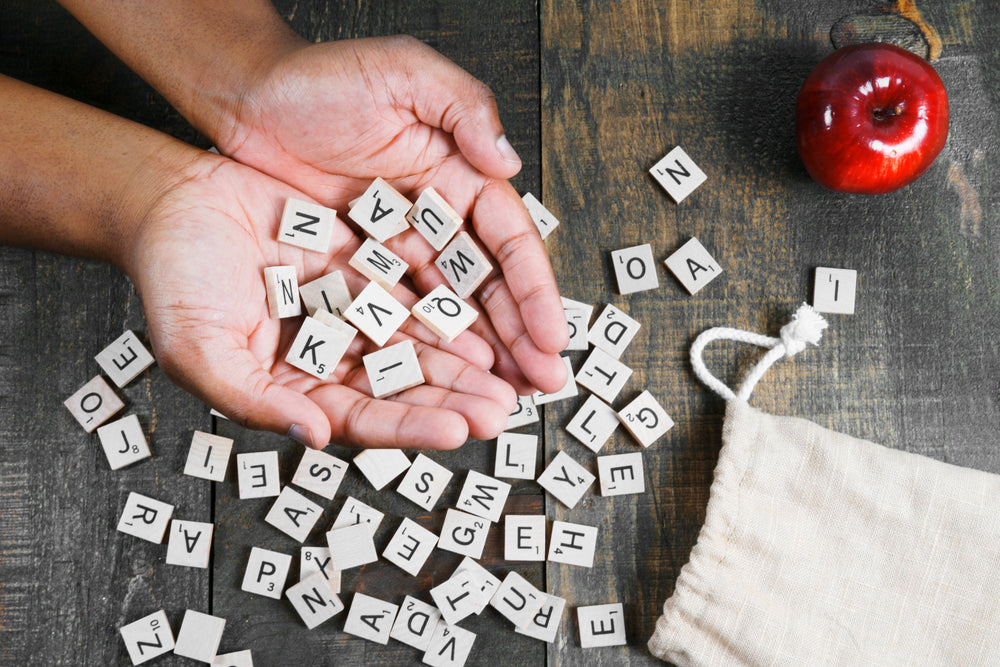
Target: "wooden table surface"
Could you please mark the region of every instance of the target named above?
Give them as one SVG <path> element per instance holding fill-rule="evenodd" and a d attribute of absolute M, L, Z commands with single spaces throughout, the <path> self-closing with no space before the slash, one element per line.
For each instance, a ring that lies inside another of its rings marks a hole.
<path fill-rule="evenodd" d="M 810 182 L 794 151 L 794 96 L 807 73 L 831 48 L 827 35 L 835 20 L 878 4 L 837 0 L 622 0 L 392 1 L 280 0 L 278 8 L 300 33 L 315 41 L 408 32 L 431 45 L 492 86 L 509 136 L 525 162 L 514 186 L 537 194 L 563 223 L 546 242 L 563 295 L 598 305 L 615 303 L 644 325 L 622 360 L 635 370 L 616 406 L 649 388 L 677 425 L 644 454 L 647 493 L 606 499 L 593 489 L 570 511 L 530 481 L 516 483 L 506 511 L 600 526 L 594 568 L 503 562 L 501 527 L 493 528 L 483 563 L 499 576 L 513 570 L 568 601 L 558 639 L 550 645 L 523 636 L 491 609 L 461 624 L 478 634 L 468 665 L 653 664 L 645 643 L 702 524 L 720 441 L 724 403 L 696 381 L 687 362 L 691 339 L 709 326 L 728 325 L 774 335 L 798 304 L 810 298 L 812 269 L 820 265 L 858 270 L 857 314 L 832 316 L 822 346 L 776 366 L 757 389 L 753 403 L 767 412 L 804 416 L 836 430 L 960 465 L 1000 474 L 1000 145 L 1000 48 L 1000 5 L 984 2 L 920 3 L 945 46 L 936 67 L 949 90 L 952 121 L 947 147 L 920 181 L 896 193 L 874 197 L 835 195 Z M 0 256 L 0 665 L 128 665 L 118 628 L 162 607 L 176 630 L 186 608 L 226 617 L 222 652 L 251 648 L 256 665 L 418 664 L 419 652 L 393 640 L 384 647 L 342 633 L 344 614 L 308 632 L 289 604 L 241 592 L 242 572 L 252 545 L 297 554 L 299 545 L 262 522 L 270 500 L 238 500 L 234 471 L 218 484 L 181 475 L 193 430 L 234 437 L 238 452 L 278 449 L 286 482 L 302 450 L 287 438 L 247 431 L 210 417 L 206 406 L 172 385 L 155 365 L 124 390 L 127 413 L 138 415 L 154 450 L 153 460 L 111 472 L 94 436 L 83 432 L 61 403 L 99 371 L 92 357 L 126 328 L 146 333 L 141 303 L 128 279 L 105 264 L 4 247 Z M 0 7 L 0 72 L 117 112 L 201 146 L 208 143 L 54 3 L 9 0 Z M 215 522 L 213 561 L 208 571 L 167 565 L 164 548 L 114 531 L 127 494 L 134 491 L 174 504 L 176 518 Z M 431 456 L 458 473 L 434 512 L 427 515 L 389 489 L 376 493 L 353 469 L 307 544 L 322 545 L 322 532 L 349 494 L 387 513 L 375 541 L 381 549 L 404 516 L 437 529 L 468 468 L 492 473 L 494 443 L 470 442 L 460 450 Z M 650 242 L 658 262 L 694 235 L 724 267 L 723 275 L 693 297 L 660 264 L 659 289 L 620 297 L 611 271 L 610 250 Z M 384 561 L 344 574 L 345 603 L 355 590 L 399 602 L 407 592 L 429 601 L 428 589 L 448 577 L 461 558 L 438 550 L 416 579 Z M 575 615 L 577 605 L 624 603 L 628 646 L 581 650 Z M 646 170 L 677 144 L 709 175 L 706 183 L 680 205 L 672 203 Z M 546 462 L 563 449 L 597 473 L 593 455 L 564 431 L 583 396 L 545 407 L 542 422 L 518 430 L 541 435 Z M 751 350 L 720 343 L 706 355 L 710 369 L 734 384 L 758 356 Z M 620 428 L 601 454 L 640 450 Z M 159 665 L 185 662 L 169 655 Z"/>

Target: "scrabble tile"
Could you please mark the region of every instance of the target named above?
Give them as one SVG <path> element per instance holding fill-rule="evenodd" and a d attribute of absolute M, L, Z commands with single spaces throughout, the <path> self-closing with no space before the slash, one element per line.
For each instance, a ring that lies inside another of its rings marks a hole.
<path fill-rule="evenodd" d="M 330 529 L 335 529 L 358 524 L 366 525 L 373 537 L 385 515 L 380 511 L 352 497 L 348 496 Z"/>
<path fill-rule="evenodd" d="M 284 243 L 321 253 L 328 253 L 334 226 L 336 222 L 336 211 L 315 203 L 289 198 L 285 204 L 280 223 L 277 240 Z"/>
<path fill-rule="evenodd" d="M 613 266 L 615 273 L 620 294 L 625 295 L 657 288 L 659 284 L 653 252 L 650 243 L 617 250 L 611 252 Z"/>
<path fill-rule="evenodd" d="M 590 343 L 617 359 L 621 357 L 641 327 L 641 324 L 613 305 L 608 304 L 595 321 L 588 333 L 588 339 Z"/>
<path fill-rule="evenodd" d="M 215 660 L 211 663 L 213 667 L 253 667 L 252 655 L 252 651 L 248 649 L 215 656 Z"/>
<path fill-rule="evenodd" d="M 813 297 L 813 307 L 817 312 L 837 314 L 855 314 L 855 305 L 857 274 L 857 270 L 817 267 L 815 271 Z"/>
<path fill-rule="evenodd" d="M 209 564 L 214 527 L 212 523 L 199 522 L 173 519 L 169 527 L 169 533 L 166 564 L 200 568 L 207 568 Z"/>
<path fill-rule="evenodd" d="M 446 513 L 439 537 L 438 547 L 445 550 L 475 559 L 481 558 L 491 524 L 488 520 L 459 510 L 449 508 Z"/>
<path fill-rule="evenodd" d="M 588 471 L 584 467 L 563 451 L 559 451 L 537 481 L 542 487 L 569 508 L 574 508 L 595 479 L 595 476 Z"/>
<path fill-rule="evenodd" d="M 376 283 L 370 282 L 349 306 L 345 314 L 345 318 L 379 347 L 383 346 L 409 316 L 409 310 Z"/>
<path fill-rule="evenodd" d="M 349 465 L 348 462 L 319 450 L 305 447 L 302 456 L 291 481 L 293 485 L 316 494 L 327 500 L 332 500 L 340 486 Z"/>
<path fill-rule="evenodd" d="M 459 297 L 464 299 L 470 296 L 488 276 L 492 269 L 492 265 L 487 255 L 482 252 L 467 232 L 460 231 L 442 251 L 435 261 L 435 263 L 453 290 Z"/>
<path fill-rule="evenodd" d="M 116 470 L 152 456 L 144 433 L 136 415 L 130 415 L 97 428 L 98 437 L 111 469 Z"/>
<path fill-rule="evenodd" d="M 565 350 L 569 351 L 584 350 L 588 349 L 590 343 L 587 339 L 587 335 L 589 327 L 589 316 L 586 310 L 580 309 L 572 309 L 563 307 L 569 332 L 569 342 Z"/>
<path fill-rule="evenodd" d="M 237 466 L 237 473 L 240 499 L 248 499 L 278 496 L 281 490 L 279 475 L 278 451 L 259 452 L 238 454 L 236 458 Z"/>
<path fill-rule="evenodd" d="M 85 384 L 63 403 L 72 415 L 88 434 L 124 407 L 124 403 L 105 380 L 99 374 Z"/>
<path fill-rule="evenodd" d="M 545 600 L 545 593 L 541 592 L 516 572 L 510 571 L 503 581 L 489 604 L 511 622 L 515 628 L 522 628 L 528 625 Z"/>
<path fill-rule="evenodd" d="M 117 531 L 157 544 L 161 544 L 173 511 L 173 506 L 134 492 L 130 492 L 124 507 L 117 527 Z"/>
<path fill-rule="evenodd" d="M 539 419 L 538 413 L 533 399 L 531 395 L 521 396 L 517 396 L 517 404 L 515 408 L 508 418 L 504 430 L 509 430 L 533 423 L 537 423 Z"/>
<path fill-rule="evenodd" d="M 378 557 L 375 547 L 371 530 L 366 524 L 354 524 L 330 530 L 327 534 L 327 540 L 331 556 L 331 565 L 340 572 L 377 561 Z"/>
<path fill-rule="evenodd" d="M 353 458 L 353 463 L 376 490 L 380 490 L 410 467 L 411 462 L 403 451 L 398 449 L 366 449 Z"/>
<path fill-rule="evenodd" d="M 359 593 L 355 593 L 351 605 L 343 630 L 348 633 L 383 645 L 387 644 L 399 607 L 391 603 Z"/>
<path fill-rule="evenodd" d="M 614 432 L 619 424 L 618 416 L 614 409 L 596 396 L 590 394 L 566 427 L 566 431 L 595 453 L 599 452 L 604 445 Z"/>
<path fill-rule="evenodd" d="M 183 474 L 199 478 L 215 481 L 224 481 L 234 443 L 232 439 L 196 430 L 193 435 Z"/>
<path fill-rule="evenodd" d="M 700 242 L 696 238 L 692 238 L 665 260 L 665 264 L 691 295 L 695 294 L 722 273 L 722 269 Z"/>
<path fill-rule="evenodd" d="M 559 220 L 530 192 L 523 195 L 522 199 L 531 217 L 543 240 L 559 225 Z"/>
<path fill-rule="evenodd" d="M 549 561 L 589 568 L 593 566 L 593 562 L 596 546 L 598 527 L 577 524 L 560 521 L 553 521 L 548 556 Z"/>
<path fill-rule="evenodd" d="M 98 364 L 118 388 L 122 388 L 134 379 L 147 368 L 154 363 L 154 358 L 147 349 L 139 340 L 135 333 L 127 329 L 123 334 L 101 351 L 95 358 Z"/>
<path fill-rule="evenodd" d="M 466 555 L 454 572 L 453 576 L 463 571 L 469 571 L 480 588 L 480 597 L 475 612 L 478 616 L 488 606 L 490 601 L 495 594 L 501 584 L 501 580 L 492 574 L 476 561 Z"/>
<path fill-rule="evenodd" d="M 299 287 L 301 302 L 308 316 L 314 316 L 320 309 L 342 318 L 353 298 L 344 278 L 342 271 L 337 270 L 313 280 Z"/>
<path fill-rule="evenodd" d="M 252 547 L 241 586 L 242 591 L 280 600 L 291 562 L 292 556 L 258 547 Z"/>
<path fill-rule="evenodd" d="M 535 479 L 537 454 L 538 450 L 538 436 L 533 434 L 505 433 L 500 434 L 497 439 L 496 454 L 494 476 L 499 477 L 517 479 Z"/>
<path fill-rule="evenodd" d="M 617 414 L 622 424 L 643 447 L 648 447 L 675 425 L 672 420 L 648 390 L 645 390 Z"/>
<path fill-rule="evenodd" d="M 561 357 L 566 368 L 567 376 L 567 380 L 563 388 L 553 393 L 547 394 L 540 392 L 530 395 L 536 407 L 542 405 L 567 399 L 577 395 L 578 393 L 577 385 L 575 381 L 571 361 L 568 357 Z"/>
<path fill-rule="evenodd" d="M 508 514 L 505 518 L 505 561 L 544 561 L 546 557 L 545 541 L 546 535 L 546 517 L 542 515 L 512 515 Z"/>
<path fill-rule="evenodd" d="M 581 648 L 591 648 L 622 645 L 626 644 L 624 612 L 622 603 L 609 604 L 577 607 L 577 611 L 581 644 Z"/>
<path fill-rule="evenodd" d="M 593 315 L 594 306 L 590 304 L 568 298 L 562 295 L 560 299 L 565 310 L 581 310 L 585 312 L 588 324 Z"/>
<path fill-rule="evenodd" d="M 381 243 L 401 231 L 401 224 L 406 225 L 405 216 L 412 206 L 411 202 L 381 178 L 376 178 L 369 186 L 361 197 L 353 201 L 347 216 L 353 221 L 370 237 Z"/>
<path fill-rule="evenodd" d="M 356 335 L 357 331 L 348 324 L 332 316 L 325 322 L 307 315 L 303 320 L 298 332 L 289 348 L 285 358 L 286 362 L 322 380 L 328 379 L 344 355 Z"/>
<path fill-rule="evenodd" d="M 175 645 L 174 637 L 165 612 L 161 610 L 121 627 L 120 632 L 133 666 L 141 664 L 172 651 Z"/>
<path fill-rule="evenodd" d="M 439 622 L 432 633 L 429 645 L 422 659 L 423 663 L 432 667 L 462 667 L 466 662 L 476 638 L 475 633 L 460 627 Z"/>
<path fill-rule="evenodd" d="M 375 282 L 389 292 L 399 281 L 409 267 L 408 263 L 380 243 L 368 237 L 349 260 L 349 265 L 370 280 Z"/>
<path fill-rule="evenodd" d="M 436 251 L 441 251 L 458 230 L 464 220 L 432 187 L 428 187 L 420 195 L 406 216 L 407 221 L 427 240 Z"/>
<path fill-rule="evenodd" d="M 432 510 L 453 476 L 452 471 L 419 452 L 397 488 L 398 493 L 428 511 Z"/>
<path fill-rule="evenodd" d="M 322 514 L 322 507 L 307 498 L 287 485 L 281 492 L 265 517 L 265 522 L 271 525 L 301 543 L 305 541 L 314 526 Z"/>
<path fill-rule="evenodd" d="M 226 623 L 226 619 L 188 609 L 185 613 L 177 635 L 174 650 L 176 655 L 211 664 L 216 657 Z"/>
<path fill-rule="evenodd" d="M 479 312 L 447 287 L 443 285 L 439 285 L 413 306 L 411 312 L 415 318 L 429 328 L 444 341 L 450 342 L 469 327 L 478 318 Z"/>
<path fill-rule="evenodd" d="M 450 625 L 455 625 L 474 612 L 478 607 L 482 591 L 472 573 L 466 569 L 457 573 L 442 583 L 430 589 L 429 593 L 435 604 L 440 611 L 445 622 Z"/>
<path fill-rule="evenodd" d="M 363 356 L 363 361 L 374 398 L 382 398 L 396 394 L 424 383 L 425 381 L 412 340 L 406 340 Z"/>
<path fill-rule="evenodd" d="M 515 628 L 516 632 L 550 643 L 554 641 L 558 633 L 566 599 L 550 594 L 544 594 L 544 601 L 529 623 L 520 628 Z"/>
<path fill-rule="evenodd" d="M 678 204 L 706 180 L 706 175 L 691 159 L 682 148 L 678 146 L 673 149 L 652 167 L 649 172 L 666 191 L 671 198 Z"/>
<path fill-rule="evenodd" d="M 597 457 L 601 495 L 607 497 L 612 496 L 643 493 L 645 490 L 642 455 L 641 451 L 630 453 Z"/>
<path fill-rule="evenodd" d="M 599 348 L 594 348 L 576 374 L 575 379 L 578 384 L 587 389 L 607 403 L 613 402 L 632 374 L 633 370 Z"/>
<path fill-rule="evenodd" d="M 438 537 L 409 518 L 403 518 L 402 522 L 382 553 L 383 558 L 396 565 L 412 576 L 417 576 L 419 572 L 435 547 L 438 541 Z"/>
<path fill-rule="evenodd" d="M 316 573 L 320 573 L 333 593 L 340 594 L 342 580 L 341 572 L 332 567 L 329 547 L 301 547 L 299 580 L 303 580 Z"/>
<path fill-rule="evenodd" d="M 298 583 L 288 588 L 285 594 L 305 624 L 308 629 L 312 629 L 341 612 L 344 606 L 339 597 L 329 587 L 326 579 L 322 573 L 317 572 L 303 579 Z"/>
<path fill-rule="evenodd" d="M 487 519 L 493 523 L 498 522 L 511 489 L 510 485 L 504 482 L 470 469 L 456 504 L 457 508 L 474 515 Z"/>
<path fill-rule="evenodd" d="M 390 638 L 422 651 L 426 651 L 430 643 L 433 632 L 441 617 L 440 611 L 434 606 L 410 596 L 406 595 L 400 607 L 390 633 Z"/>
<path fill-rule="evenodd" d="M 299 316 L 301 312 L 301 305 L 296 268 L 292 266 L 273 266 L 264 268 L 264 278 L 270 319 L 278 319 Z"/>

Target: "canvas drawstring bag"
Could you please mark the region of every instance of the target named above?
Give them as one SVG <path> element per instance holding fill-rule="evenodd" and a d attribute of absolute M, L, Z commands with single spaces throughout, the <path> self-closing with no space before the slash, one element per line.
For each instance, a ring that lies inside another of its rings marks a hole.
<path fill-rule="evenodd" d="M 772 363 L 818 342 L 826 322 L 805 304 L 775 338 L 727 328 L 711 329 L 697 338 L 690 353 L 697 377 L 727 400 L 722 447 L 711 487 L 705 523 L 647 644 L 656 657 L 681 665 L 945 665 L 949 666 L 1000 665 L 1000 476 L 963 468 L 843 435 L 803 419 L 769 416 L 747 405 L 751 391 Z M 742 341 L 770 349 L 736 394 L 709 373 L 700 356 L 706 344 L 719 339 Z"/>

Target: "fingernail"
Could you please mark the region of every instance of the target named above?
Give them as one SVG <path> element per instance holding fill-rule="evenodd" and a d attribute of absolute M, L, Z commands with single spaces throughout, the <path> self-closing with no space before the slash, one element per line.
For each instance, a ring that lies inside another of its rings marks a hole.
<path fill-rule="evenodd" d="M 316 449 L 311 431 L 308 427 L 296 424 L 292 424 L 287 433 L 287 436 L 300 444 Z"/>
<path fill-rule="evenodd" d="M 503 135 L 497 140 L 496 145 L 497 149 L 502 159 L 508 162 L 520 165 L 521 164 L 521 160 L 505 135 Z"/>

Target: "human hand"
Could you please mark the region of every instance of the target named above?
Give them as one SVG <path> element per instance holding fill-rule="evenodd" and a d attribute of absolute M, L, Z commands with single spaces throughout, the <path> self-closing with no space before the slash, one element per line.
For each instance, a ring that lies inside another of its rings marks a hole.
<path fill-rule="evenodd" d="M 205 153 L 193 161 L 174 185 L 154 203 L 133 234 L 134 244 L 121 262 L 135 283 L 145 307 L 151 342 L 160 367 L 176 382 L 242 425 L 288 434 L 312 446 L 323 447 L 333 438 L 368 447 L 449 448 L 460 446 L 468 437 L 493 438 L 502 430 L 516 397 L 509 384 L 485 371 L 495 360 L 488 344 L 469 331 L 447 344 L 411 317 L 389 342 L 412 338 L 427 382 L 386 400 L 373 399 L 361 356 L 375 348 L 363 335 L 358 335 L 328 381 L 321 381 L 284 362 L 284 354 L 296 332 L 298 318 L 279 320 L 269 318 L 262 272 L 267 265 L 295 265 L 300 285 L 335 269 L 343 269 L 353 294 L 359 292 L 365 280 L 346 265 L 361 242 L 345 224 L 336 225 L 329 254 L 315 253 L 277 242 L 277 229 L 285 199 L 304 196 L 288 186 L 231 160 Z M 417 298 L 400 286 L 392 294 L 409 307 Z"/>

